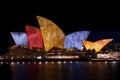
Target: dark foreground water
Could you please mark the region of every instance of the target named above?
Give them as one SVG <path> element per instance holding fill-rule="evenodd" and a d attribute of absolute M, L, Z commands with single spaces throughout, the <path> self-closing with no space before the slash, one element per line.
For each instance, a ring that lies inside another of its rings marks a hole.
<path fill-rule="evenodd" d="M 17 63 L 11 62 L 13 63 L 0 63 L 0 80 L 120 80 L 120 62 L 50 62 L 28 63 Z"/>

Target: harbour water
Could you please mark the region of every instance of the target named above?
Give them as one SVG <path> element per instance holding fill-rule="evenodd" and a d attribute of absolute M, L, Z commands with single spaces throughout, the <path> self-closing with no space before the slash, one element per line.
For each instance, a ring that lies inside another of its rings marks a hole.
<path fill-rule="evenodd" d="M 26 62 L 28 63 L 23 62 L 19 63 L 20 62 L 10 62 L 0 63 L 0 80 L 120 80 L 120 62 L 118 61 L 105 61 L 101 62 L 97 61 L 91 62 L 93 61 L 85 61 L 87 62 L 81 61 L 77 62 L 79 61 L 62 62 L 58 61 L 59 62 Z"/>

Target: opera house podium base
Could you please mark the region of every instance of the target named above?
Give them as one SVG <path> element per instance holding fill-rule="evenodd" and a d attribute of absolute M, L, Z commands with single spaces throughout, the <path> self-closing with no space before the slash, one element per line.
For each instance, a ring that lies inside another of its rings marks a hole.
<path fill-rule="evenodd" d="M 45 61 L 50 62 L 56 62 L 60 61 L 62 62 L 66 61 L 64 62 L 68 61 L 66 62 L 77 61 L 120 61 L 120 52 L 116 52 L 102 53 L 95 53 L 83 51 L 76 51 L 72 52 L 68 51 L 64 52 L 60 52 L 56 53 L 52 52 L 43 52 L 35 51 L 31 51 L 27 49 L 19 48 L 15 49 L 10 49 L 10 51 L 4 55 L 0 56 L 0 62 L 47 62 Z"/>
<path fill-rule="evenodd" d="M 25 63 L 34 62 L 32 63 L 37 62 L 82 62 L 80 61 L 85 62 L 91 62 L 89 61 L 93 62 L 97 62 L 95 61 L 102 62 L 107 62 L 116 61 L 120 61 L 120 58 L 112 58 L 114 59 L 110 58 L 105 58 L 107 59 L 101 58 L 90 58 L 92 59 L 88 58 L 72 58 L 66 59 L 68 58 L 57 58 L 59 59 L 53 58 L 55 59 L 51 58 L 45 58 L 47 59 L 43 58 L 45 59 L 37 58 L 15 58 L 11 57 L 13 58 L 9 58 L 3 59 L 5 58 L 0 59 L 0 63 L 8 62 L 7 63 L 13 62 L 18 63 L 18 62 L 21 63 Z"/>

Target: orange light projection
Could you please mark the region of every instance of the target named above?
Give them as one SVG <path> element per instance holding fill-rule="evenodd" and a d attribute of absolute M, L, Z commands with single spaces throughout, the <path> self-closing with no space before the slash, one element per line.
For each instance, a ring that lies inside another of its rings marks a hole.
<path fill-rule="evenodd" d="M 45 49 L 45 51 L 48 51 L 54 47 L 63 48 L 64 48 L 64 40 L 65 36 L 61 29 L 54 23 L 50 20 L 40 16 L 36 16 L 39 24 L 40 26 L 41 31 L 43 38 L 44 45 Z"/>
<path fill-rule="evenodd" d="M 93 44 L 93 42 L 85 40 L 82 41 L 87 51 L 88 50 L 89 50 Z"/>
<path fill-rule="evenodd" d="M 85 40 L 83 40 L 83 43 L 87 51 L 89 48 L 91 50 L 95 49 L 96 52 L 98 52 L 106 45 L 114 39 L 103 39 L 101 40 L 100 40 L 93 42 Z"/>

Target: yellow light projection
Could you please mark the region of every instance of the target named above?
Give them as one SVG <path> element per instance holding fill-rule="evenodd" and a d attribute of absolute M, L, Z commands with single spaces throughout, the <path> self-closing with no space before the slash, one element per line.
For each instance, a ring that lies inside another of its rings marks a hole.
<path fill-rule="evenodd" d="M 86 50 L 89 50 L 93 44 L 93 42 L 85 40 L 82 41 L 84 46 L 85 46 Z"/>
<path fill-rule="evenodd" d="M 65 38 L 63 38 L 57 42 L 54 47 L 62 48 L 63 50 L 64 46 L 64 42 Z"/>
<path fill-rule="evenodd" d="M 103 40 L 99 40 L 94 42 L 83 40 L 83 43 L 87 51 L 89 48 L 91 50 L 95 49 L 96 52 L 98 52 L 106 45 L 114 39 L 101 39 Z"/>
<path fill-rule="evenodd" d="M 61 29 L 54 23 L 50 20 L 40 16 L 36 16 L 40 27 L 43 38 L 44 45 L 45 49 L 45 51 L 49 51 L 51 49 L 56 46 L 56 47 L 60 48 L 64 48 L 64 40 L 65 36 Z"/>
<path fill-rule="evenodd" d="M 93 43 L 95 44 L 92 46 L 92 50 L 94 48 L 96 52 L 98 52 L 106 45 L 114 39 L 101 39 L 103 40 L 99 40 Z"/>

